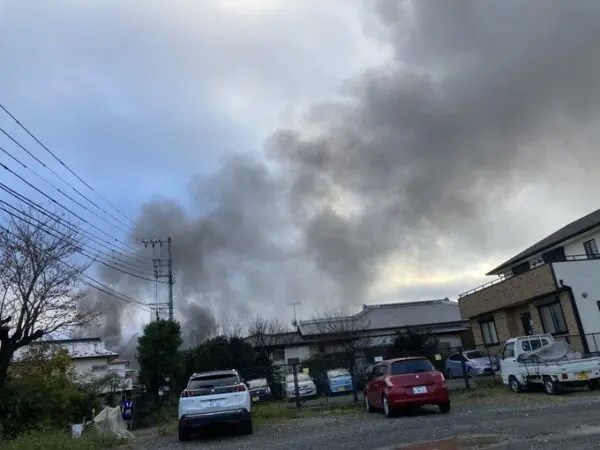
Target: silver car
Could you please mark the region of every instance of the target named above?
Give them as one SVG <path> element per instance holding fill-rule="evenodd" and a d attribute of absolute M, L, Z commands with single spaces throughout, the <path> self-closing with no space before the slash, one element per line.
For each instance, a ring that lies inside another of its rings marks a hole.
<path fill-rule="evenodd" d="M 492 374 L 492 371 L 499 371 L 500 367 L 498 359 L 493 356 L 489 356 L 485 353 L 479 350 L 463 351 L 463 357 L 467 374 L 470 377 L 489 374 Z M 464 376 L 463 367 L 460 354 L 458 352 L 451 355 L 446 359 L 444 372 L 447 378 L 460 377 Z"/>

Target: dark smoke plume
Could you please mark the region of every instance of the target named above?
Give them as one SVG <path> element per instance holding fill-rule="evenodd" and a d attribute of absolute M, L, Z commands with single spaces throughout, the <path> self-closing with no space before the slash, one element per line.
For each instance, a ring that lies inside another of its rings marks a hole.
<path fill-rule="evenodd" d="M 499 256 L 537 236 L 531 222 L 544 212 L 524 212 L 520 220 L 505 213 L 526 186 L 541 186 L 558 195 L 574 180 L 585 179 L 589 189 L 598 185 L 597 177 L 582 177 L 597 168 L 596 125 L 600 109 L 600 26 L 600 3 L 593 1 L 563 2 L 531 1 L 421 1 L 415 2 L 381 1 L 373 3 L 377 16 L 366 31 L 393 45 L 395 57 L 386 64 L 372 69 L 345 85 L 340 102 L 314 106 L 300 126 L 276 132 L 260 155 L 244 154 L 231 158 L 211 177 L 198 177 L 190 182 L 190 194 L 200 215 L 189 214 L 176 200 L 151 200 L 141 210 L 139 232 L 173 237 L 178 309 L 188 344 L 194 336 L 207 336 L 214 327 L 214 315 L 260 313 L 277 316 L 288 310 L 285 302 L 296 298 L 313 307 L 363 304 L 394 271 L 424 276 L 442 271 L 461 274 L 473 259 L 486 255 Z"/>

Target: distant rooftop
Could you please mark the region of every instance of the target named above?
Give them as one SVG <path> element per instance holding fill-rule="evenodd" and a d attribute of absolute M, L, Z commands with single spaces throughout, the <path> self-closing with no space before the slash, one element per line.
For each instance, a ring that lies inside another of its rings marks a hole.
<path fill-rule="evenodd" d="M 67 351 L 72 359 L 105 358 L 112 360 L 118 357 L 119 354 L 106 349 L 104 344 L 100 338 L 77 338 L 75 339 L 48 340 L 42 341 L 36 341 L 29 345 L 32 346 L 38 346 L 42 345 L 55 346 L 59 346 Z M 20 359 L 25 355 L 29 346 L 18 349 L 13 358 L 18 361 Z"/>
<path fill-rule="evenodd" d="M 338 319 L 343 321 L 354 320 L 369 330 L 377 330 L 434 325 L 462 321 L 459 309 L 458 303 L 445 299 L 365 305 L 356 315 Z M 303 320 L 299 322 L 300 334 L 305 335 L 323 334 L 322 322 L 328 322 L 327 318 L 317 320 Z M 335 318 L 328 321 L 334 322 Z"/>

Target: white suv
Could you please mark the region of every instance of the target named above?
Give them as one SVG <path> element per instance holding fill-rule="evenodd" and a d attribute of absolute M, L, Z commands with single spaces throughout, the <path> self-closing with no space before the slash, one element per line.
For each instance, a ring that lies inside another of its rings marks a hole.
<path fill-rule="evenodd" d="M 252 434 L 251 401 L 250 395 L 246 386 L 242 381 L 237 371 L 233 370 L 199 373 L 195 373 L 190 377 L 186 389 L 181 393 L 178 410 L 179 428 L 179 440 L 184 441 L 188 439 L 190 434 L 193 430 L 209 425 L 219 423 L 234 423 L 241 427 L 243 434 Z"/>

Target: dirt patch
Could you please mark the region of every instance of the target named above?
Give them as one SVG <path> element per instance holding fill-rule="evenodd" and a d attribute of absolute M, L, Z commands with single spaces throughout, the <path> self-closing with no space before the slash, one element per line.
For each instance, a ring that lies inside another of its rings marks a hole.
<path fill-rule="evenodd" d="M 400 447 L 403 450 L 463 450 L 477 448 L 484 448 L 484 447 L 499 443 L 502 439 L 499 435 L 471 435 L 457 438 L 418 443 Z"/>

